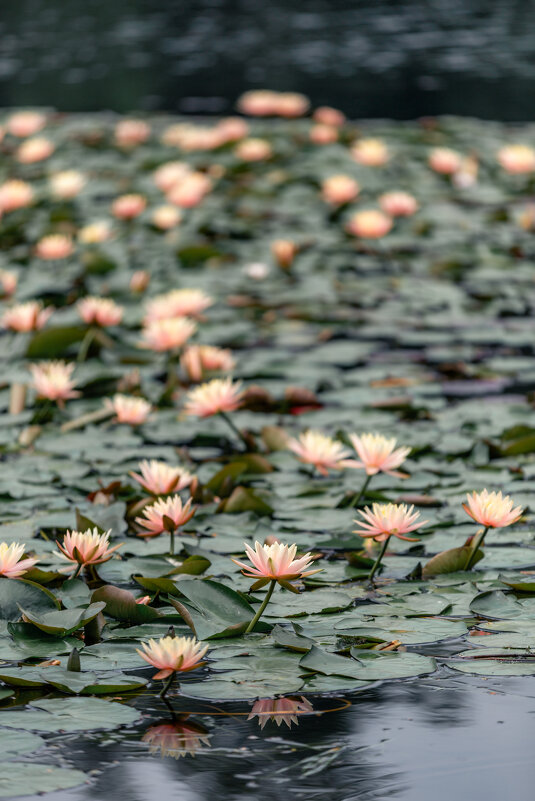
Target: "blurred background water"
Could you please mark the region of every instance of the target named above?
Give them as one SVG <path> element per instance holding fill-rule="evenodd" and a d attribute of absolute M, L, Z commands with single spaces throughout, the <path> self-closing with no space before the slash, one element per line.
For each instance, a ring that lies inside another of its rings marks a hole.
<path fill-rule="evenodd" d="M 351 117 L 384 117 L 407 119 L 425 115 L 451 113 L 506 120 L 532 120 L 535 94 L 535 0 L 273 0 L 18 0 L 5 0 L 0 13 L 0 106 L 47 105 L 67 111 L 117 110 L 166 110 L 184 113 L 215 114 L 231 112 L 236 97 L 249 87 L 306 92 L 315 105 L 327 103 L 341 108 Z"/>

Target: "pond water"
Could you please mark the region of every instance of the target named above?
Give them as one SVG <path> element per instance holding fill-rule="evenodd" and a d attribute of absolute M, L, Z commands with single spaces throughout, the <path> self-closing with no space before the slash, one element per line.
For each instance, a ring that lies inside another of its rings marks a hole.
<path fill-rule="evenodd" d="M 533 45 L 535 18 L 533 0 L 484 2 L 480 0 L 436 0 L 432 2 L 384 0 L 312 0 L 305 5 L 295 0 L 197 0 L 193 3 L 164 2 L 160 0 L 29 0 L 4 4 L 0 26 L 0 106 L 49 105 L 65 110 L 103 110 L 160 109 L 204 114 L 229 112 L 236 96 L 246 89 L 266 86 L 273 89 L 300 91 L 310 95 L 314 103 L 340 106 L 351 118 L 380 117 L 408 119 L 423 115 L 453 113 L 508 120 L 532 120 L 535 95 L 535 64 Z"/>
<path fill-rule="evenodd" d="M 204 801 L 215 797 L 228 801 L 265 801 L 287 793 L 300 801 L 368 801 L 393 798 L 399 801 L 447 801 L 452 798 L 489 801 L 511 797 L 528 797 L 535 779 L 532 744 L 535 698 L 533 678 L 488 679 L 444 675 L 414 682 L 395 682 L 349 696 L 347 707 L 341 698 L 311 699 L 315 712 L 300 715 L 290 729 L 283 720 L 279 726 L 269 718 L 261 729 L 257 719 L 247 720 L 250 705 L 205 706 L 172 697 L 174 711 L 192 713 L 189 719 L 207 730 L 196 754 L 163 755 L 157 737 L 149 738 L 154 727 L 173 724 L 163 702 L 145 697 L 138 705 L 144 714 L 143 722 L 123 732 L 54 739 L 49 749 L 53 763 L 65 756 L 74 767 L 92 774 L 89 785 L 46 795 L 50 801 L 87 801 L 96 797 L 113 801 L 138 801 L 159 797 L 174 801 Z M 43 762 L 41 750 L 34 758 Z"/>

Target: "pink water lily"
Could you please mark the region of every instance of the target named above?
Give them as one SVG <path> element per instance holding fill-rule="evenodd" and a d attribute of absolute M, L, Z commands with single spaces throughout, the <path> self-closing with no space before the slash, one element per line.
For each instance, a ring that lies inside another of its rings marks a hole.
<path fill-rule="evenodd" d="M 209 646 L 204 646 L 194 638 L 165 636 L 157 641 L 153 639 L 142 643 L 143 650 L 136 649 L 141 658 L 160 670 L 152 678 L 157 679 L 164 679 L 176 672 L 186 672 L 196 669 L 203 664 L 202 659 L 208 650 Z"/>
<path fill-rule="evenodd" d="M 385 437 L 379 434 L 368 433 L 360 435 L 350 433 L 349 438 L 360 460 L 344 460 L 343 467 L 363 468 L 369 476 L 382 472 L 400 478 L 406 477 L 406 474 L 398 472 L 397 468 L 403 463 L 411 451 L 411 447 L 402 447 L 396 448 L 396 439 Z"/>
<path fill-rule="evenodd" d="M 93 296 L 87 296 L 78 302 L 77 306 L 77 310 L 82 320 L 86 323 L 105 327 L 118 325 L 122 320 L 124 309 L 116 303 L 112 299 Z"/>
<path fill-rule="evenodd" d="M 116 394 L 112 399 L 106 398 L 104 402 L 106 407 L 116 415 L 115 422 L 133 425 L 140 425 L 146 421 L 151 411 L 152 407 L 149 401 L 139 397 L 134 397 L 120 394 Z"/>
<path fill-rule="evenodd" d="M 189 720 L 177 720 L 179 721 L 151 726 L 142 737 L 142 741 L 148 745 L 151 755 L 159 752 L 162 757 L 171 757 L 175 759 L 189 755 L 193 756 L 209 744 L 209 734 L 205 728 Z"/>
<path fill-rule="evenodd" d="M 138 534 L 142 537 L 152 537 L 157 536 L 165 531 L 170 531 L 171 524 L 177 529 L 187 523 L 194 515 L 196 511 L 196 507 L 192 507 L 192 498 L 183 504 L 182 500 L 178 494 L 165 499 L 161 499 L 153 504 L 144 508 L 143 513 L 144 517 L 137 517 L 136 522 L 146 530 Z"/>
<path fill-rule="evenodd" d="M 9 545 L 5 542 L 0 542 L 0 576 L 8 578 L 19 578 L 36 565 L 39 560 L 30 557 L 24 558 L 25 544 L 21 543 L 13 543 Z"/>
<path fill-rule="evenodd" d="M 189 415 L 201 417 L 208 417 L 222 412 L 226 413 L 238 409 L 242 403 L 243 394 L 241 387 L 241 382 L 233 382 L 230 378 L 225 379 L 213 379 L 194 388 L 188 393 L 184 407 L 184 412 Z"/>
<path fill-rule="evenodd" d="M 18 332 L 27 332 L 43 328 L 54 310 L 52 307 L 44 308 L 42 303 L 38 301 L 28 301 L 28 302 L 17 304 L 6 310 L 1 319 L 1 327 Z"/>
<path fill-rule="evenodd" d="M 324 476 L 328 475 L 328 470 L 340 470 L 344 465 L 344 459 L 351 454 L 341 443 L 328 436 L 316 431 L 309 430 L 301 434 L 297 439 L 293 438 L 288 441 L 288 446 L 298 457 L 300 461 L 306 464 L 311 464 Z"/>
<path fill-rule="evenodd" d="M 320 572 L 320 569 L 308 570 L 315 559 L 310 552 L 296 559 L 297 544 L 288 545 L 277 542 L 270 545 L 263 545 L 256 540 L 254 549 L 245 543 L 245 549 L 252 566 L 233 558 L 232 561 L 241 568 L 244 575 L 251 578 L 261 579 L 264 584 L 271 580 L 282 582 L 287 582 L 297 578 L 302 578 Z"/>
<path fill-rule="evenodd" d="M 354 531 L 364 537 L 372 537 L 378 542 L 382 542 L 393 536 L 403 540 L 412 541 L 418 541 L 418 538 L 409 537 L 405 536 L 423 525 L 428 521 L 419 521 L 420 511 L 414 511 L 414 506 L 409 507 L 404 504 L 396 504 L 390 503 L 384 504 L 374 503 L 371 510 L 368 506 L 358 512 L 363 519 L 353 521 L 362 527 Z"/>
<path fill-rule="evenodd" d="M 73 530 L 66 533 L 62 543 L 57 542 L 60 557 L 72 563 L 73 568 L 76 564 L 82 566 L 100 564 L 109 560 L 115 551 L 123 545 L 123 542 L 110 547 L 109 541 L 111 530 L 101 534 L 96 527 L 82 532 Z"/>
<path fill-rule="evenodd" d="M 251 720 L 258 716 L 258 723 L 262 730 L 267 722 L 271 721 L 275 723 L 279 726 L 283 723 L 291 729 L 292 724 L 298 725 L 299 721 L 297 717 L 301 714 L 307 714 L 313 712 L 313 706 L 305 697 L 295 698 L 285 697 L 287 698 L 260 699 L 254 702 L 253 706 L 247 720 Z"/>
<path fill-rule="evenodd" d="M 72 379 L 72 374 L 76 365 L 72 363 L 67 363 L 61 360 L 52 360 L 29 365 L 29 369 L 33 378 L 33 384 L 38 397 L 45 398 L 52 401 L 57 401 L 59 405 L 65 400 L 79 396 L 80 392 L 74 390 L 75 383 Z"/>
<path fill-rule="evenodd" d="M 486 488 L 479 493 L 475 492 L 467 494 L 467 503 L 462 505 L 468 515 L 485 527 L 496 528 L 506 527 L 513 524 L 521 517 L 523 510 L 521 506 L 514 507 L 514 501 L 507 495 L 503 496 L 501 492 L 489 492 Z"/>
<path fill-rule="evenodd" d="M 146 491 L 154 495 L 167 495 L 173 491 L 178 492 L 191 484 L 194 476 L 186 470 L 178 466 L 172 466 L 168 465 L 164 462 L 156 460 L 144 460 L 139 463 L 140 474 L 132 472 L 130 474 Z"/>

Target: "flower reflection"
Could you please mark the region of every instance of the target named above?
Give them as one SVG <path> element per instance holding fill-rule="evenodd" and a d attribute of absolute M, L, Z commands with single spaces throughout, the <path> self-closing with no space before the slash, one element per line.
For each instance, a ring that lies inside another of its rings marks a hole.
<path fill-rule="evenodd" d="M 259 724 L 262 730 L 269 719 L 274 722 L 279 726 L 284 722 L 290 729 L 292 724 L 299 725 L 298 716 L 301 714 L 307 714 L 313 712 L 313 706 L 308 700 L 301 696 L 300 698 L 296 698 L 288 697 L 284 698 L 262 699 L 255 702 L 247 719 L 250 720 L 257 716 Z"/>
<path fill-rule="evenodd" d="M 200 751 L 209 747 L 209 732 L 203 726 L 193 721 L 182 719 L 151 726 L 142 737 L 142 742 L 147 743 L 151 754 L 159 753 L 163 758 L 168 756 L 178 759 L 188 754 L 193 756 Z"/>

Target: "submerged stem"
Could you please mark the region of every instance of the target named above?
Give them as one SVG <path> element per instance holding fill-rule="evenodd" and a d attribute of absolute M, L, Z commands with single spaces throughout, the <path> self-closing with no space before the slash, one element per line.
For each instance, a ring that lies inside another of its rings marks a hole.
<path fill-rule="evenodd" d="M 383 542 L 380 552 L 368 576 L 368 579 L 370 582 L 373 581 L 374 576 L 380 564 L 385 552 L 389 542 L 391 535 L 389 535 Z"/>
<path fill-rule="evenodd" d="M 175 535 L 175 531 L 174 529 L 169 531 L 170 539 L 170 555 L 174 555 Z"/>
<path fill-rule="evenodd" d="M 480 546 L 483 542 L 486 535 L 488 531 L 489 527 L 487 526 L 476 536 L 475 541 L 469 555 L 464 567 L 464 570 L 469 570 L 472 566 L 474 560 L 478 550 Z"/>
<path fill-rule="evenodd" d="M 356 507 L 361 499 L 365 493 L 367 489 L 372 477 L 372 476 L 368 474 L 359 492 L 355 494 L 349 505 L 349 508 Z"/>
<path fill-rule="evenodd" d="M 264 600 L 253 618 L 245 631 L 245 635 L 246 634 L 250 633 L 254 628 L 261 617 L 267 606 L 270 600 L 274 590 L 276 583 L 276 579 L 272 579 Z"/>

